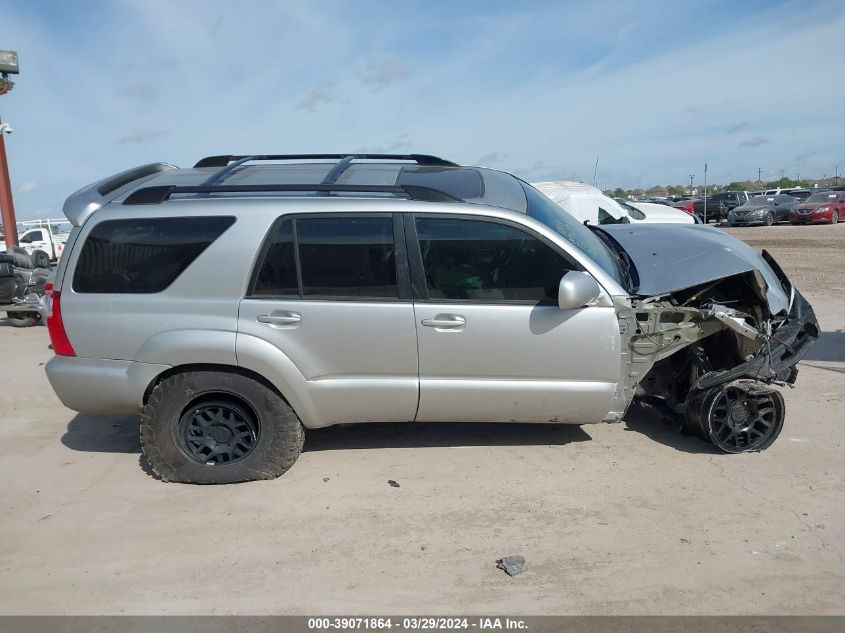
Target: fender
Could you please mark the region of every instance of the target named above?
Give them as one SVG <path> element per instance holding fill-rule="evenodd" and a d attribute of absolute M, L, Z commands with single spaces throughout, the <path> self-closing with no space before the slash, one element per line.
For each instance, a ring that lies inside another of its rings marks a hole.
<path fill-rule="evenodd" d="M 278 348 L 265 340 L 240 332 L 237 336 L 237 365 L 261 375 L 274 385 L 295 411 L 306 428 L 320 426 L 318 413 L 314 403 L 310 396 L 311 391 L 307 387 L 307 379 L 291 359 Z"/>
<path fill-rule="evenodd" d="M 235 366 L 237 362 L 235 350 L 236 333 L 219 330 L 186 330 L 170 330 L 156 334 L 145 341 L 135 354 L 135 361 L 174 366 L 192 364 L 214 364 Z"/>

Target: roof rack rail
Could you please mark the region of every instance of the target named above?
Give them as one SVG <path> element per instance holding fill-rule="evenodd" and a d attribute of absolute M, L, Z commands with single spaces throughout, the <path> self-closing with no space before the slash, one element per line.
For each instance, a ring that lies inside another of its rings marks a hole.
<path fill-rule="evenodd" d="M 335 193 L 379 193 L 406 196 L 414 200 L 434 202 L 462 202 L 462 200 L 439 190 L 423 186 L 409 185 L 348 185 L 326 184 L 284 184 L 282 185 L 212 185 L 182 186 L 170 185 L 143 187 L 134 191 L 123 200 L 123 205 L 160 204 L 166 201 L 174 194 L 252 193 L 298 192 Z"/>
<path fill-rule="evenodd" d="M 231 161 L 270 161 L 293 160 L 340 160 L 350 157 L 363 160 L 394 160 L 413 161 L 420 165 L 437 166 L 459 166 L 455 163 L 435 156 L 423 154 L 380 154 L 364 153 L 360 154 L 349 153 L 345 154 L 282 154 L 260 155 L 221 155 L 204 157 L 195 164 L 193 168 L 214 167 L 227 167 Z"/>

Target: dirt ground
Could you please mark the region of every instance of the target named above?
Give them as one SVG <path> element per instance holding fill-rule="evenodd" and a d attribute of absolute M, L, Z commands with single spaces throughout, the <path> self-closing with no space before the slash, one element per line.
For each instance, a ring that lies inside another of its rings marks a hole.
<path fill-rule="evenodd" d="M 785 391 L 788 414 L 785 430 L 773 447 L 761 454 L 720 455 L 698 439 L 677 435 L 648 411 L 633 411 L 623 424 L 590 426 L 412 424 L 341 427 L 309 432 L 303 456 L 280 480 L 219 487 L 202 487 L 160 483 L 149 474 L 140 453 L 137 418 L 79 415 L 62 407 L 50 389 L 41 366 L 50 356 L 46 328 L 15 329 L 0 320 L 0 614 L 392 614 L 415 613 L 464 614 L 845 614 L 845 495 L 843 445 L 845 366 L 845 225 L 834 226 L 750 228 L 730 230 L 757 248 L 768 248 L 814 305 L 824 334 L 801 365 L 797 388 Z M 494 559 L 514 553 L 527 558 L 527 572 L 513 579 L 496 569 Z"/>

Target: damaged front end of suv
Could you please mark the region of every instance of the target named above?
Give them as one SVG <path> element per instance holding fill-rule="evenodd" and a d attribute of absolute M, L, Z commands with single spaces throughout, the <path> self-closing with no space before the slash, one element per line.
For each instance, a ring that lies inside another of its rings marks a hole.
<path fill-rule="evenodd" d="M 600 229 L 602 237 L 630 263 L 633 293 L 617 309 L 623 345 L 623 395 L 626 404 L 636 399 L 660 402 L 678 417 L 679 426 L 729 453 L 765 450 L 775 441 L 783 426 L 785 411 L 783 397 L 773 385 L 792 385 L 797 378 L 797 364 L 818 337 L 818 324 L 812 307 L 793 286 L 773 258 L 765 251 L 760 255 L 744 243 L 714 228 L 642 227 L 607 226 Z"/>

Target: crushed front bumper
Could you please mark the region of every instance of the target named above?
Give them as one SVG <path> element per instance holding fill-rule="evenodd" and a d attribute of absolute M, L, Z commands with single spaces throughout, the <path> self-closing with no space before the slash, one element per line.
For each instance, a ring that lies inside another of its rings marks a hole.
<path fill-rule="evenodd" d="M 740 378 L 750 378 L 768 383 L 777 382 L 793 385 L 798 373 L 797 365 L 819 336 L 819 325 L 812 307 L 798 291 L 794 289 L 794 296 L 788 318 L 767 341 L 754 357 L 732 369 L 715 371 L 704 374 L 694 385 L 694 389 L 703 390 L 733 381 Z M 779 277 L 783 275 L 778 266 L 775 270 Z"/>

